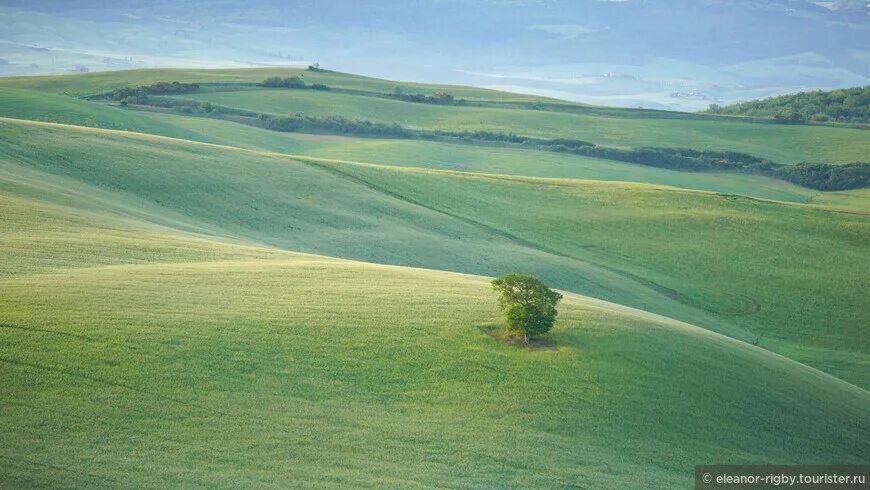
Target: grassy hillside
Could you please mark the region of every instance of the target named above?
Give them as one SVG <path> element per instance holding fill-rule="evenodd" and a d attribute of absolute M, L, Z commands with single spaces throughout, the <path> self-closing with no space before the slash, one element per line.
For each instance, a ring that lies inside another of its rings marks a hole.
<path fill-rule="evenodd" d="M 22 185 L 3 177 L 0 263 L 12 265 L 0 280 L 0 373 L 5 381 L 0 387 L 0 486 L 351 486 L 472 485 L 644 487 L 689 485 L 697 462 L 863 462 L 870 454 L 869 393 L 763 350 L 672 320 L 571 294 L 566 296 L 551 347 L 518 350 L 487 335 L 499 319 L 485 278 L 306 256 L 249 245 L 218 242 L 133 219 L 120 219 L 74 199 L 65 207 L 24 194 Z M 29 242 L 31 255 L 58 259 L 35 276 L 6 244 L 17 239 Z M 128 240 L 83 240 L 72 249 L 62 237 L 84 238 L 91 232 Z M 102 265 L 93 257 L 112 256 L 137 262 Z M 120 204 L 131 200 L 129 194 L 95 191 Z M 83 183 L 77 185 L 84 201 L 91 194 Z M 178 244 L 191 246 L 180 256 Z"/>
<path fill-rule="evenodd" d="M 270 68 L 241 70 L 134 70 L 51 77 L 16 77 L 0 79 L 0 87 L 19 88 L 78 96 L 102 93 L 115 89 L 171 81 L 203 83 L 203 93 L 183 96 L 266 113 L 304 112 L 314 114 L 332 114 L 383 122 L 399 122 L 414 127 L 454 130 L 483 130 L 513 132 L 532 136 L 577 138 L 608 146 L 625 147 L 655 146 L 738 151 L 784 163 L 810 161 L 845 163 L 860 160 L 870 151 L 870 137 L 865 130 L 816 126 L 763 124 L 694 115 L 643 110 L 595 108 L 537 97 L 474 88 L 388 81 L 342 73 Z M 407 93 L 430 94 L 440 90 L 473 102 L 484 101 L 501 104 L 495 107 L 466 107 L 419 104 L 349 93 L 278 89 L 240 91 L 237 84 L 256 84 L 271 76 L 287 76 L 302 75 L 308 84 L 321 83 L 338 89 L 385 94 L 400 86 Z M 542 110 L 529 109 L 536 103 Z"/>
<path fill-rule="evenodd" d="M 515 240 L 554 254 L 601 266 L 653 288 L 684 305 L 689 305 L 713 315 L 715 322 L 691 319 L 711 329 L 718 325 L 738 326 L 755 335 L 753 342 L 825 369 L 866 387 L 870 381 L 864 374 L 870 366 L 863 331 L 870 318 L 862 292 L 866 284 L 862 273 L 853 274 L 847 269 L 854 265 L 861 272 L 869 266 L 867 250 L 870 245 L 870 220 L 866 217 L 740 198 L 629 186 L 612 186 L 580 181 L 545 181 L 508 177 L 424 174 L 420 172 L 387 172 L 367 166 L 329 165 L 338 172 L 356 177 L 379 189 L 453 216 L 458 216 L 507 233 Z M 681 312 L 660 310 L 655 305 L 636 303 L 618 295 L 599 296 L 681 318 Z"/>
<path fill-rule="evenodd" d="M 779 180 L 750 174 L 686 172 L 574 155 L 532 150 L 465 145 L 440 142 L 283 133 L 207 118 L 155 113 L 138 113 L 141 117 L 154 119 L 164 124 L 183 128 L 196 134 L 192 139 L 257 150 L 381 164 L 476 172 L 543 177 L 639 182 L 797 202 L 814 202 L 822 193 Z M 862 204 L 858 209 L 870 209 Z"/>
<path fill-rule="evenodd" d="M 643 182 L 795 202 L 814 202 L 820 199 L 821 193 L 775 179 L 747 174 L 686 172 L 585 157 L 541 151 L 485 147 L 434 142 L 282 133 L 209 118 L 145 112 L 127 111 L 64 96 L 17 89 L 0 89 L 0 116 L 114 129 L 121 129 L 260 150 L 384 164 L 531 176 Z M 866 210 L 869 207 L 845 201 L 838 206 Z"/>
<path fill-rule="evenodd" d="M 396 101 L 374 96 L 397 83 L 330 72 L 304 72 L 306 80 L 342 90 L 263 90 L 252 84 L 288 70 L 148 70 L 63 77 L 0 79 L 0 380 L 0 487 L 497 487 L 673 488 L 691 486 L 694 465 L 706 463 L 864 463 L 870 458 L 870 312 L 865 271 L 870 270 L 870 189 L 823 193 L 754 174 L 678 171 L 527 148 L 454 142 L 277 132 L 233 121 L 231 113 L 200 115 L 129 109 L 72 96 L 174 80 L 203 84 L 191 97 L 255 111 L 330 114 L 432 129 L 480 129 L 579 138 L 615 146 L 673 146 L 742 151 L 787 163 L 815 159 L 840 163 L 863 158 L 870 146 L 865 129 L 765 124 L 705 116 L 594 108 L 478 89 L 401 84 L 410 93 L 446 90 L 471 102 L 462 107 Z M 533 273 L 565 293 L 554 332 L 541 342 L 523 348 L 498 339 L 501 320 L 489 279 L 508 272 Z"/>
<path fill-rule="evenodd" d="M 186 139 L 197 139 L 197 135 L 192 131 L 170 124 L 164 123 L 158 119 L 144 118 L 138 114 L 105 105 L 96 104 L 62 95 L 50 94 L 27 90 L 0 88 L 0 117 L 6 117 L 77 125 L 155 134 Z"/>
<path fill-rule="evenodd" d="M 560 256 L 514 240 L 506 240 L 503 231 L 480 226 L 461 218 L 444 214 L 339 175 L 324 167 L 274 154 L 261 154 L 169 140 L 101 131 L 6 121 L 0 124 L 4 142 L 0 147 L 0 163 L 14 176 L 22 169 L 46 173 L 55 178 L 89 184 L 102 189 L 125 193 L 131 206 L 159 206 L 183 217 L 173 220 L 225 236 L 234 236 L 287 249 L 370 261 L 475 273 L 502 274 L 515 269 L 518 264 L 527 264 L 530 271 L 547 277 L 562 288 L 617 292 L 639 304 L 668 304 L 690 316 L 706 314 L 680 304 L 651 288 L 601 267 Z M 140 211 L 142 219 L 169 226 L 164 213 Z"/>
<path fill-rule="evenodd" d="M 741 198 L 629 184 L 474 175 L 290 159 L 276 154 L 263 154 L 120 133 L 5 121 L 0 128 L 5 143 L 0 148 L 8 168 L 24 167 L 121 193 L 133 201 L 168 209 L 202 229 L 288 249 L 369 261 L 498 276 L 521 266 L 562 288 L 671 316 L 770 348 L 867 387 L 867 347 L 860 332 L 868 319 L 862 292 L 863 270 L 867 269 L 868 217 Z M 144 218 L 165 225 L 159 213 Z"/>
<path fill-rule="evenodd" d="M 130 70 L 47 77 L 10 77 L 0 79 L 0 86 L 29 89 L 78 96 L 98 94 L 120 88 L 152 84 L 159 82 L 174 81 L 205 84 L 248 84 L 259 83 L 270 76 L 303 76 L 308 83 L 319 83 L 338 88 L 384 93 L 389 93 L 398 85 L 410 93 L 419 92 L 429 93 L 441 90 L 469 100 L 501 100 L 523 102 L 551 101 L 554 100 L 537 96 L 517 94 L 471 87 L 392 81 L 345 73 L 327 71 L 313 72 L 300 68 L 256 68 L 252 69 L 158 69 Z"/>
<path fill-rule="evenodd" d="M 862 160 L 870 151 L 870 132 L 860 129 L 814 126 L 754 123 L 730 120 L 652 119 L 644 115 L 617 117 L 524 109 L 430 105 L 346 94 L 307 90 L 269 89 L 223 92 L 211 91 L 181 96 L 186 99 L 206 101 L 224 106 L 271 114 L 301 113 L 326 116 L 333 115 L 384 123 L 398 123 L 406 127 L 460 131 L 494 131 L 546 138 L 573 138 L 612 147 L 684 147 L 707 150 L 736 151 L 785 163 L 816 161 L 832 163 L 845 163 Z"/>

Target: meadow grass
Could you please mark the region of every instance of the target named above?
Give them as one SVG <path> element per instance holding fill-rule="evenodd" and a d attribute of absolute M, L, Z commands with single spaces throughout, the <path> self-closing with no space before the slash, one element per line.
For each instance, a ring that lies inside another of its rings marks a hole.
<path fill-rule="evenodd" d="M 870 457 L 870 321 L 865 274 L 870 268 L 870 193 L 868 189 L 823 193 L 752 175 L 678 172 L 549 152 L 428 142 L 280 133 L 215 119 L 130 111 L 70 97 L 162 81 L 249 83 L 300 70 L 142 70 L 74 76 L 0 79 L 0 461 L 0 487 L 523 487 L 668 488 L 691 486 L 696 463 L 865 463 Z M 729 123 L 693 117 L 654 120 L 636 110 L 575 114 L 500 108 L 440 107 L 331 93 L 248 89 L 234 103 L 305 105 L 307 111 L 400 117 L 433 127 L 498 127 L 596 135 L 621 147 L 639 140 L 760 149 L 787 158 L 847 158 L 866 151 L 867 137 L 842 128 Z M 508 272 L 533 273 L 565 293 L 555 328 L 543 343 L 519 348 L 496 338 L 502 322 L 489 279 Z M 331 72 L 304 72 L 306 82 L 386 93 L 397 83 Z M 447 86 L 454 95 L 521 105 L 539 98 Z M 220 85 L 209 85 L 199 97 L 229 97 Z M 444 88 L 401 83 L 411 91 Z M 69 123 L 93 128 L 3 118 Z"/>
<path fill-rule="evenodd" d="M 430 208 L 504 232 L 515 240 L 560 256 L 603 267 L 661 291 L 665 295 L 712 314 L 716 321 L 691 319 L 713 329 L 718 324 L 734 325 L 753 333 L 754 342 L 820 367 L 867 388 L 870 382 L 864 328 L 870 321 L 864 289 L 864 272 L 870 265 L 870 219 L 865 216 L 732 196 L 659 189 L 628 184 L 603 185 L 597 182 L 436 173 L 408 169 L 392 172 L 370 166 L 320 162 L 389 193 Z M 680 312 L 659 310 L 654 304 L 625 303 L 681 318 Z M 597 295 L 591 291 L 575 286 L 572 290 Z M 625 298 L 604 295 L 619 303 Z"/>
<path fill-rule="evenodd" d="M 6 120 L 0 126 L 5 142 L 0 148 L 1 161 L 11 174 L 20 167 L 58 179 L 68 179 L 118 194 L 127 207 L 145 203 L 139 217 L 158 224 L 186 223 L 187 229 L 248 240 L 280 248 L 374 262 L 491 275 L 515 271 L 535 273 L 560 288 L 667 315 L 784 353 L 864 387 L 869 386 L 867 347 L 861 331 L 868 321 L 862 271 L 868 269 L 868 216 L 744 198 L 637 184 L 515 177 L 365 165 L 310 159 L 301 161 L 283 156 L 139 135 Z M 166 221 L 159 209 L 171 211 L 174 221 Z"/>
<path fill-rule="evenodd" d="M 33 253 L 59 259 L 50 271 L 15 270 L 0 279 L 0 414 L 0 485 L 65 487 L 266 486 L 519 486 L 670 487 L 691 485 L 694 464 L 766 462 L 860 463 L 870 455 L 870 393 L 769 352 L 674 320 L 567 293 L 548 349 L 516 348 L 489 335 L 500 324 L 494 297 L 485 277 L 353 262 L 221 242 L 182 258 L 173 251 L 180 242 L 206 244 L 206 240 L 167 228 L 42 201 L 1 190 L 0 236 L 30 236 Z M 89 227 L 134 238 L 126 244 L 97 240 L 73 249 L 57 236 L 86 236 Z M 120 257 L 149 257 L 131 265 L 94 263 L 110 249 Z M 0 247 L 1 263 L 21 263 L 6 245 Z"/>
<path fill-rule="evenodd" d="M 506 238 L 500 230 L 490 229 L 420 206 L 332 172 L 327 168 L 294 160 L 278 154 L 265 154 L 141 135 L 6 120 L 0 123 L 0 167 L 13 176 L 28 172 L 44 175 L 44 179 L 54 183 L 50 188 L 67 187 L 69 181 L 116 193 L 115 201 L 100 203 L 110 209 L 131 210 L 142 219 L 158 224 L 240 238 L 286 249 L 369 261 L 495 275 L 511 272 L 518 264 L 528 264 L 532 271 L 557 282 L 561 286 L 592 288 L 599 292 L 618 291 L 634 301 L 653 304 L 660 300 L 682 310 L 684 306 L 648 287 L 607 270 L 553 254 Z M 54 199 L 54 193 L 47 193 L 42 199 Z M 39 181 L 38 175 L 27 180 Z"/>

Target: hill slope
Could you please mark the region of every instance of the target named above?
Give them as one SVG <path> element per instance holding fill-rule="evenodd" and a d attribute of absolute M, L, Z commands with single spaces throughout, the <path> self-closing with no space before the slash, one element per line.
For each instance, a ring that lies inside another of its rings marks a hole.
<path fill-rule="evenodd" d="M 0 444 L 0 487 L 206 486 L 211 487 L 399 487 L 412 486 L 668 488 L 691 486 L 694 465 L 704 463 L 862 463 L 870 459 L 870 309 L 865 271 L 870 268 L 870 189 L 821 193 L 750 173 L 677 171 L 488 141 L 396 139 L 269 131 L 237 112 L 201 111 L 211 96 L 239 107 L 364 117 L 428 128 L 480 128 L 581 135 L 629 148 L 644 139 L 704 148 L 753 149 L 802 160 L 813 154 L 834 159 L 863 151 L 869 132 L 855 128 L 762 124 L 721 117 L 600 108 L 470 88 L 402 84 L 408 93 L 445 90 L 467 99 L 465 106 L 410 103 L 384 95 L 396 83 L 331 72 L 305 73 L 307 83 L 327 83 L 332 91 L 264 90 L 255 83 L 284 70 L 149 70 L 64 77 L 0 79 Z M 524 348 L 504 343 L 494 335 L 502 321 L 488 280 L 506 272 L 531 272 L 565 293 L 556 327 L 547 340 Z M 189 112 L 70 97 L 171 80 L 201 83 L 199 92 L 165 100 L 193 103 Z"/>
<path fill-rule="evenodd" d="M 738 151 L 786 164 L 808 161 L 843 163 L 859 161 L 870 151 L 870 137 L 866 131 L 848 128 L 755 123 L 711 116 L 675 112 L 595 107 L 540 97 L 467 87 L 409 83 L 382 80 L 343 73 L 270 68 L 237 70 L 196 70 L 186 69 L 132 70 L 49 77 L 17 77 L 0 79 L 0 87 L 34 90 L 47 93 L 83 96 L 105 93 L 119 88 L 145 86 L 160 82 L 199 83 L 202 87 L 201 93 L 181 96 L 274 115 L 301 112 L 318 115 L 336 115 L 390 123 L 397 122 L 414 127 L 449 130 L 480 130 L 512 132 L 529 136 L 577 138 L 601 145 L 620 147 L 685 147 L 703 150 Z M 469 102 L 466 107 L 410 103 L 392 99 L 387 96 L 398 85 L 408 93 L 430 94 L 441 90 Z M 323 84 L 338 90 L 330 91 L 263 89 L 256 85 L 271 76 L 303 76 L 308 85 Z"/>
<path fill-rule="evenodd" d="M 7 120 L 0 123 L 0 160 L 12 175 L 24 169 L 122 194 L 128 207 L 146 206 L 138 214 L 148 221 L 295 250 L 367 261 L 497 276 L 521 267 L 561 288 L 664 314 L 773 349 L 867 387 L 867 346 L 861 331 L 867 320 L 861 272 L 869 266 L 866 252 L 869 220 L 866 216 L 725 196 L 640 185 L 467 174 L 303 159 L 124 133 Z"/>
<path fill-rule="evenodd" d="M 117 108 L 62 96 L 26 90 L 0 88 L 0 116 L 120 130 L 126 130 L 259 150 L 397 165 L 545 177 L 557 177 L 644 182 L 687 188 L 746 195 L 754 197 L 812 203 L 821 193 L 776 179 L 750 174 L 687 172 L 567 154 L 510 148 L 499 148 L 427 141 L 332 136 L 277 132 L 218 119 L 175 114 L 123 111 Z"/>
<path fill-rule="evenodd" d="M 846 163 L 861 160 L 870 152 L 870 133 L 861 129 L 798 125 L 758 123 L 712 118 L 700 119 L 696 116 L 653 118 L 646 112 L 623 111 L 615 115 L 607 115 L 530 109 L 531 104 L 521 107 L 446 106 L 414 103 L 358 95 L 307 90 L 271 89 L 267 90 L 222 91 L 215 90 L 178 97 L 261 113 L 281 115 L 291 112 L 322 116 L 339 116 L 382 123 L 397 123 L 406 127 L 451 131 L 492 131 L 546 138 L 573 138 L 601 145 L 626 148 L 647 147 L 691 148 L 701 150 L 736 151 L 786 164 L 808 161 L 819 161 L 829 163 Z"/>
<path fill-rule="evenodd" d="M 870 454 L 870 393 L 768 352 L 673 320 L 567 293 L 551 347 L 528 350 L 505 345 L 487 335 L 499 318 L 485 278 L 316 257 L 196 235 L 122 215 L 121 207 L 131 196 L 47 174 L 40 180 L 0 177 L 0 263 L 7 265 L 0 282 L 0 373 L 5 381 L 0 388 L 0 483 L 4 486 L 339 486 L 472 485 L 649 487 L 690 485 L 693 465 L 702 462 L 864 462 Z M 45 200 L 62 181 L 70 184 L 65 207 Z M 23 256 L 45 266 L 38 271 L 24 265 Z M 26 252 L 8 245 L 28 243 Z"/>

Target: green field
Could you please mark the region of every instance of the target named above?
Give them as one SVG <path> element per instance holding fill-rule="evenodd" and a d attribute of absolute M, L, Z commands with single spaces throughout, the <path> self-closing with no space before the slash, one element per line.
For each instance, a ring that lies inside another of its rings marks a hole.
<path fill-rule="evenodd" d="M 398 122 L 412 127 L 451 130 L 483 130 L 513 132 L 530 136 L 576 138 L 607 146 L 622 147 L 659 146 L 742 152 L 784 163 L 810 161 L 845 163 L 865 159 L 870 150 L 870 134 L 867 130 L 824 126 L 752 123 L 725 118 L 680 117 L 669 112 L 666 117 L 655 116 L 656 110 L 611 109 L 582 113 L 526 109 L 522 103 L 555 102 L 551 99 L 465 87 L 396 82 L 333 72 L 312 72 L 294 69 L 213 70 L 163 70 L 136 70 L 53 77 L 16 77 L 0 80 L 0 87 L 22 88 L 44 92 L 83 95 L 102 93 L 117 88 L 151 84 L 160 81 L 194 82 L 219 85 L 202 93 L 183 96 L 228 106 L 266 113 L 281 114 L 292 112 L 333 115 L 383 122 Z M 307 83 L 322 83 L 336 88 L 388 94 L 397 85 L 409 93 L 431 94 L 439 89 L 468 100 L 518 104 L 520 108 L 450 107 L 411 103 L 368 96 L 329 92 L 273 89 L 238 91 L 232 84 L 255 84 L 270 76 L 287 76 L 303 75 Z M 560 102 L 561 106 L 583 108 L 587 106 Z M 220 84 L 229 84 L 226 91 L 221 91 Z"/>
<path fill-rule="evenodd" d="M 644 115 L 615 117 L 524 109 L 448 106 L 421 104 L 362 96 L 306 90 L 271 89 L 252 91 L 208 92 L 184 95 L 183 98 L 211 102 L 223 106 L 273 114 L 301 113 L 317 115 L 331 115 L 384 123 L 395 123 L 412 128 L 451 130 L 513 132 L 518 134 L 546 138 L 572 138 L 612 147 L 670 147 L 742 152 L 783 163 L 796 163 L 802 161 L 818 161 L 832 163 L 846 163 L 865 159 L 870 152 L 870 131 L 859 129 L 816 126 L 756 123 L 728 120 L 666 119 L 652 119 Z"/>
<path fill-rule="evenodd" d="M 435 142 L 275 132 L 225 120 L 130 110 L 64 95 L 96 93 L 143 80 L 224 84 L 257 81 L 276 71 L 152 70 L 0 81 L 0 379 L 0 487 L 543 487 L 670 488 L 691 486 L 696 463 L 865 463 L 870 457 L 870 306 L 866 294 L 870 255 L 870 189 L 823 193 L 761 176 L 720 172 L 684 172 L 544 151 Z M 195 97 L 231 97 L 218 103 L 234 107 L 304 100 L 307 112 L 406 118 L 431 127 L 503 123 L 512 132 L 609 134 L 629 147 L 647 138 L 667 147 L 679 137 L 698 148 L 790 153 L 796 162 L 815 155 L 858 154 L 868 141 L 863 130 L 820 126 L 784 126 L 694 118 L 609 116 L 488 107 L 443 107 L 332 93 L 264 90 L 224 91 L 216 84 Z M 489 278 L 509 272 L 533 273 L 565 294 L 555 329 L 542 344 L 522 348 L 498 340 L 501 320 Z M 388 92 L 397 83 L 333 73 L 304 74 L 336 87 Z M 496 102 L 531 100 L 490 91 L 450 88 L 451 92 Z M 820 145 L 792 145 L 802 137 L 819 139 Z"/>
<path fill-rule="evenodd" d="M 155 119 L 141 117 L 140 115 L 105 105 L 95 104 L 63 95 L 49 94 L 27 90 L 0 88 L 0 117 L 4 117 L 51 122 L 155 134 L 186 139 L 196 139 L 196 133 L 177 125 L 167 124 Z"/>
<path fill-rule="evenodd" d="M 777 179 L 745 174 L 686 172 L 557 153 L 506 148 L 496 148 L 422 141 L 345 137 L 276 132 L 209 118 L 156 113 L 131 112 L 100 104 L 89 103 L 67 97 L 14 89 L 0 89 L 0 116 L 141 132 L 266 151 L 382 164 L 529 176 L 643 182 L 693 189 L 804 203 L 817 202 L 827 194 L 797 186 Z M 835 205 L 849 209 L 857 207 L 847 200 Z M 870 209 L 858 202 L 860 209 Z"/>
<path fill-rule="evenodd" d="M 303 69 L 289 68 L 259 68 L 247 69 L 206 70 L 202 69 L 161 69 L 133 70 L 47 77 L 11 77 L 0 80 L 0 87 L 21 88 L 56 93 L 64 93 L 76 96 L 97 94 L 119 88 L 151 84 L 163 81 L 174 81 L 205 84 L 223 84 L 258 83 L 271 76 L 285 77 L 303 75 L 307 83 L 320 83 L 337 88 L 384 93 L 390 92 L 394 87 L 399 86 L 409 93 L 430 93 L 441 90 L 469 100 L 493 100 L 515 102 L 554 101 L 544 97 L 516 94 L 471 87 L 392 81 L 345 73 L 329 72 L 311 72 Z"/>

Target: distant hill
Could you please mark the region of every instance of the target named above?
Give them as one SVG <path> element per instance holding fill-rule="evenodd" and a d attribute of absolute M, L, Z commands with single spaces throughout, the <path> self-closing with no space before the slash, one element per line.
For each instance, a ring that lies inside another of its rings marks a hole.
<path fill-rule="evenodd" d="M 350 2 L 205 0 L 159 1 L 160 8 L 140 0 L 101 1 L 97 0 L 3 0 L 3 33 L 0 49 L 0 76 L 96 72 L 131 68 L 199 66 L 207 67 L 304 66 L 317 61 L 332 69 L 398 80 L 424 80 L 542 94 L 599 105 L 699 111 L 715 100 L 725 104 L 779 94 L 784 86 L 805 89 L 870 85 L 866 2 L 855 0 L 815 0 L 761 1 L 754 0 L 582 1 L 453 0 L 396 2 L 389 0 Z M 713 29 L 729 42 L 709 42 Z M 431 56 L 431 46 L 438 46 L 439 56 Z"/>
<path fill-rule="evenodd" d="M 870 122 L 870 86 L 836 90 L 805 92 L 740 103 L 723 107 L 714 104 L 705 112 L 717 114 L 765 117 L 786 120 L 853 122 L 864 123 Z"/>

